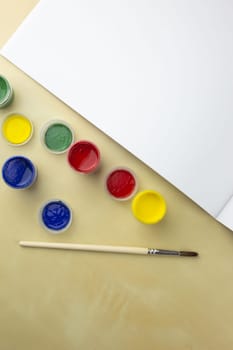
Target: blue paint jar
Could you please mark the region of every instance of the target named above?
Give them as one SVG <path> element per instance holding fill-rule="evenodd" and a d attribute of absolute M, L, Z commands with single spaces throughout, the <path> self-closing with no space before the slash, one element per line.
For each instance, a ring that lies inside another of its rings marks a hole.
<path fill-rule="evenodd" d="M 16 156 L 9 158 L 4 164 L 2 168 L 2 177 L 6 184 L 12 188 L 17 189 L 25 189 L 31 187 L 35 181 L 37 177 L 37 170 L 31 160 L 25 157 L 21 156 Z"/>
<path fill-rule="evenodd" d="M 43 227 L 49 231 L 55 234 L 57 234 L 63 232 L 68 229 L 71 224 L 72 218 L 72 212 L 70 208 L 69 208 L 67 204 L 60 200 L 55 199 L 48 202 L 41 208 L 40 215 L 40 223 L 41 221 Z"/>

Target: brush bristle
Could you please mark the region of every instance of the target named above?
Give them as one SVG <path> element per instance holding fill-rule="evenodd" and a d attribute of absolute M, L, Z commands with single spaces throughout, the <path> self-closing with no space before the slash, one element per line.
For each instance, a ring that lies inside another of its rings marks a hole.
<path fill-rule="evenodd" d="M 180 251 L 179 254 L 180 252 L 180 256 L 181 256 L 191 257 L 198 256 L 198 253 L 197 252 L 189 251 Z"/>

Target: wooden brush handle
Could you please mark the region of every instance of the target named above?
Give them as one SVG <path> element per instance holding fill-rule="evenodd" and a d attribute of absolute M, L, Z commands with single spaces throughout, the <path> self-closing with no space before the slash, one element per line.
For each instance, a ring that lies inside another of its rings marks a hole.
<path fill-rule="evenodd" d="M 82 251 L 103 252 L 113 253 L 130 254 L 134 254 L 147 255 L 148 253 L 148 248 L 132 247 L 122 246 L 100 245 L 79 244 L 65 243 L 57 243 L 41 242 L 37 242 L 21 241 L 20 240 L 19 245 L 25 247 L 43 248 L 54 249 L 75 250 Z"/>

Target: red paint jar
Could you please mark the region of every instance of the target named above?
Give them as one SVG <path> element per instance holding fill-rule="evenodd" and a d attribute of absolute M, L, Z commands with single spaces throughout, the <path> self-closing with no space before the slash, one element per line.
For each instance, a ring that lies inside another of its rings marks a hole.
<path fill-rule="evenodd" d="M 71 167 L 76 171 L 84 174 L 88 174 L 92 173 L 97 170 L 98 167 L 100 163 L 100 154 L 99 150 L 96 145 L 89 141 L 84 140 L 80 141 L 79 141 L 72 145 L 68 152 L 68 161 Z"/>
<path fill-rule="evenodd" d="M 114 199 L 119 200 L 127 200 L 133 197 L 137 190 L 138 185 L 137 182 L 135 174 L 129 169 L 124 167 L 120 167 L 113 169 L 107 176 L 105 186 L 107 191 Z"/>

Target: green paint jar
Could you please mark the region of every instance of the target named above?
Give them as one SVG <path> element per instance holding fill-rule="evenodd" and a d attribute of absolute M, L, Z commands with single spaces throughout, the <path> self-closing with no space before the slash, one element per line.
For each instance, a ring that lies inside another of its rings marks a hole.
<path fill-rule="evenodd" d="M 13 98 L 13 90 L 9 82 L 4 76 L 0 75 L 0 108 L 3 108 L 7 106 L 12 102 Z"/>
<path fill-rule="evenodd" d="M 66 152 L 71 145 L 74 141 L 74 134 L 73 130 L 70 125 L 65 122 L 62 120 L 52 120 L 45 124 L 43 128 L 42 127 L 41 137 L 41 141 L 44 147 L 49 151 L 56 154 L 60 154 Z"/>

